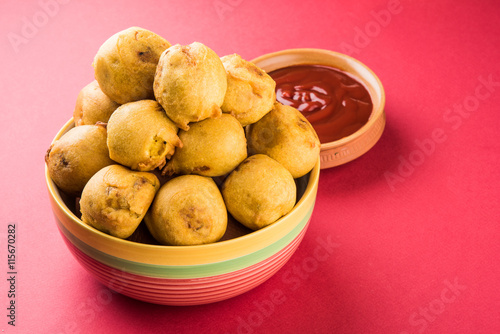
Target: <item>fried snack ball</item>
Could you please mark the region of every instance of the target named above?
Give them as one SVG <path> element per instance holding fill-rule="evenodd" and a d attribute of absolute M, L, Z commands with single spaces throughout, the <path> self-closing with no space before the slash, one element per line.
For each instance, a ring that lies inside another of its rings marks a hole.
<path fill-rule="evenodd" d="M 276 99 L 275 90 L 276 82 L 264 71 L 251 62 L 244 60 L 237 54 L 233 54 L 222 57 L 221 60 L 226 70 L 228 86 L 222 107 L 222 112 L 229 113 L 238 119 L 243 126 L 254 123 L 260 119 L 271 110 Z"/>
<path fill-rule="evenodd" d="M 101 124 L 97 125 L 84 125 L 72 128 L 53 143 L 47 151 L 45 156 L 45 160 L 50 177 L 61 190 L 69 194 L 79 194 L 83 189 L 85 185 L 92 176 L 102 168 L 114 163 L 110 158 L 106 142 L 107 134 L 106 127 Z"/>
<path fill-rule="evenodd" d="M 246 129 L 247 133 L 248 147 L 249 155 L 260 153 L 265 154 L 276 160 L 289 170 L 294 178 L 298 178 L 308 173 L 314 166 L 319 158 L 320 148 L 320 141 L 315 131 L 307 119 L 295 108 L 276 102 L 272 110 L 256 123 L 249 125 Z"/>
<path fill-rule="evenodd" d="M 221 60 L 214 51 L 198 41 L 188 45 L 174 45 L 163 52 L 159 61 L 154 81 L 154 93 L 157 101 L 162 105 L 170 119 L 174 121 L 179 128 L 187 131 L 189 127 L 188 123 L 200 121 L 207 118 L 215 118 L 221 115 L 221 108 L 227 88 L 226 72 Z"/>
<path fill-rule="evenodd" d="M 181 147 L 182 143 L 177 135 L 178 129 L 174 123 L 168 118 L 160 104 L 153 100 L 142 100 L 124 104 L 117 108 L 110 118 L 107 125 L 108 134 L 107 143 L 111 159 L 134 170 L 143 171 L 150 171 L 158 167 L 162 168 L 175 151 L 175 147 Z"/>
<path fill-rule="evenodd" d="M 131 27 L 113 35 L 102 44 L 94 58 L 93 65 L 95 78 L 98 82 L 103 92 L 107 95 L 114 101 L 120 104 L 145 99 L 154 99 L 153 86 L 154 76 L 159 58 L 163 51 L 172 45 L 159 35 L 145 29 L 138 27 Z"/>
<path fill-rule="evenodd" d="M 232 116 L 228 114 L 223 114 L 218 118 L 206 119 L 196 123 L 192 123 L 191 128 L 187 131 L 179 130 L 179 138 L 183 144 L 182 148 L 178 148 L 163 170 L 163 174 L 167 175 L 178 174 L 195 174 L 213 177 L 221 176 L 229 173 L 241 163 L 247 156 L 247 151 L 246 140 L 244 130 L 240 123 Z"/>
<path fill-rule="evenodd" d="M 253 230 L 258 230 L 273 223 L 281 217 L 287 214 L 294 207 L 296 200 L 296 185 L 292 176 L 289 171 L 278 162 L 266 155 L 261 154 L 257 154 L 247 158 L 228 176 L 221 187 L 221 191 L 229 213 L 238 221 L 245 226 Z"/>
<path fill-rule="evenodd" d="M 83 190 L 80 202 L 80 210 L 82 214 L 82 221 L 91 226 L 103 232 L 119 238 L 125 239 L 131 236 L 139 225 L 150 206 L 160 186 L 158 179 L 152 173 L 144 172 L 136 172 L 118 164 L 114 164 L 103 168 L 94 175 L 88 182 Z"/>
<path fill-rule="evenodd" d="M 101 90 L 96 80 L 95 80 L 82 88 L 78 95 L 73 115 L 75 126 L 86 125 L 93 125 L 99 122 L 106 123 L 113 112 L 118 108 L 119 104 L 113 101 L 106 95 Z"/>
<path fill-rule="evenodd" d="M 224 235 L 227 225 L 227 210 L 221 194 L 215 183 L 211 178 L 197 175 L 183 175 L 172 179 L 163 185 L 158 192 L 149 210 L 144 219 L 146 225 L 153 236 L 159 243 L 166 245 L 196 245 L 216 242 Z"/>

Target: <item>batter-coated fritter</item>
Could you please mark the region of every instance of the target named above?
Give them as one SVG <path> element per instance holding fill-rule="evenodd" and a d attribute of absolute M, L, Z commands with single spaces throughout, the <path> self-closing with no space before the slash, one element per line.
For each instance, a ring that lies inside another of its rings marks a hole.
<path fill-rule="evenodd" d="M 227 73 L 228 86 L 222 107 L 222 112 L 229 113 L 238 119 L 243 126 L 254 123 L 260 119 L 271 110 L 276 99 L 275 91 L 276 83 L 265 71 L 261 69 L 251 62 L 245 60 L 235 53 L 221 58 Z"/>
<path fill-rule="evenodd" d="M 104 125 L 82 125 L 71 129 L 62 136 L 51 145 L 46 154 L 45 159 L 50 177 L 61 190 L 70 194 L 77 194 L 81 192 L 88 181 L 94 174 L 104 167 L 114 163 L 110 158 L 106 142 L 107 131 Z"/>
<path fill-rule="evenodd" d="M 263 154 L 258 154 L 249 157 L 242 162 L 225 180 L 221 188 L 221 191 L 229 213 L 238 221 L 247 227 L 253 230 L 257 230 L 273 223 L 281 217 L 291 211 L 295 204 L 296 198 L 296 185 L 292 176 L 288 170 L 275 160 Z"/>
<path fill-rule="evenodd" d="M 91 226 L 103 232 L 107 233 L 116 237 L 125 239 L 131 236 L 139 225 L 150 206 L 160 186 L 158 179 L 151 173 L 133 171 L 123 166 L 115 164 L 102 169 L 91 178 L 83 190 L 80 202 L 80 208 L 82 215 L 82 221 Z"/>
<path fill-rule="evenodd" d="M 107 95 L 114 101 L 120 104 L 145 99 L 154 99 L 153 86 L 154 77 L 159 58 L 164 50 L 170 47 L 170 43 L 160 36 L 148 30 L 138 27 L 132 27 L 116 33 L 102 44 L 94 58 L 93 65 L 96 79 L 103 92 Z"/>
<path fill-rule="evenodd" d="M 211 178 L 195 175 L 183 175 L 170 180 L 161 187 L 144 219 L 147 226 L 154 238 L 159 242 L 166 245 L 194 245 L 212 243 L 218 241 L 225 233 L 227 225 L 227 212 L 223 199 L 217 186 Z"/>
<path fill-rule="evenodd" d="M 108 134 L 107 143 L 111 159 L 134 170 L 143 171 L 150 171 L 158 167 L 162 168 L 175 151 L 175 147 L 183 146 L 177 135 L 178 129 L 176 126 L 167 116 L 159 103 L 153 100 L 142 100 L 121 105 L 113 114 L 110 118 L 107 125 Z"/>
<path fill-rule="evenodd" d="M 246 128 L 249 154 L 265 154 L 276 160 L 289 170 L 294 178 L 298 178 L 308 173 L 312 169 L 319 159 L 320 147 L 320 142 L 314 129 L 305 117 L 295 108 L 276 102 L 272 110 L 256 123 L 250 125 Z"/>
<path fill-rule="evenodd" d="M 232 116 L 227 114 L 223 114 L 218 118 L 212 119 L 208 119 L 192 124 L 189 131 L 179 130 L 179 138 L 183 144 L 182 148 L 178 148 L 172 158 L 167 163 L 163 171 L 164 175 L 181 174 L 195 174 L 214 177 L 221 176 L 229 173 L 241 163 L 247 156 L 247 151 L 246 140 L 244 130 L 240 123 Z"/>
<path fill-rule="evenodd" d="M 119 104 L 113 101 L 106 95 L 101 90 L 96 80 L 85 86 L 79 93 L 77 99 L 73 115 L 74 121 L 76 126 L 83 125 L 94 125 L 98 122 L 107 123 L 112 113 L 118 108 Z"/>
<path fill-rule="evenodd" d="M 189 130 L 189 122 L 197 122 L 209 118 L 219 117 L 221 113 L 221 108 L 227 88 L 226 72 L 220 59 L 214 51 L 198 41 L 188 45 L 174 45 L 163 52 L 159 61 L 154 81 L 154 94 L 157 101 L 162 105 L 170 119 L 174 121 L 180 129 Z"/>

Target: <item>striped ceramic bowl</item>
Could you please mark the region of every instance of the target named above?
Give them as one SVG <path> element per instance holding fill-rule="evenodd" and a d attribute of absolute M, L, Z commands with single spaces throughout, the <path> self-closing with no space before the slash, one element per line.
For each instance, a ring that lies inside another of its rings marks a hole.
<path fill-rule="evenodd" d="M 279 270 L 293 254 L 304 236 L 310 220 L 315 202 L 319 177 L 320 166 L 319 160 L 313 170 L 307 175 L 298 180 L 298 201 L 292 211 L 275 223 L 260 230 L 224 240 L 213 244 L 194 246 L 167 246 L 141 243 L 116 238 L 101 232 L 83 223 L 75 213 L 74 203 L 59 191 L 57 187 L 50 178 L 46 169 L 45 176 L 52 208 L 58 228 L 68 248 L 81 265 L 106 286 L 124 295 L 147 302 L 168 305 L 196 305 L 221 301 L 241 294 L 261 284 Z M 58 139 L 73 126 L 73 120 L 69 120 L 53 140 Z"/>

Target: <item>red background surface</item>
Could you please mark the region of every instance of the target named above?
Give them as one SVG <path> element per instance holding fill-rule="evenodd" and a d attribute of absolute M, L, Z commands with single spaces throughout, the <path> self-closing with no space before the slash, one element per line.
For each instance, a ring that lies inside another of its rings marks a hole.
<path fill-rule="evenodd" d="M 499 257 L 500 177 L 499 160 L 500 50 L 500 6 L 497 1 L 359 1 L 260 1 L 238 0 L 192 1 L 84 1 L 43 0 L 37 1 L 2 1 L 0 5 L 1 57 L 1 142 L 0 311 L 0 329 L 7 333 L 392 333 L 500 333 Z M 71 116 L 78 91 L 94 78 L 91 63 L 99 46 L 113 33 L 134 25 L 150 29 L 174 43 L 204 42 L 221 56 L 235 52 L 247 59 L 286 48 L 313 47 L 348 53 L 365 63 L 379 76 L 386 90 L 387 127 L 380 141 L 364 156 L 343 166 L 322 171 L 316 205 L 309 230 L 296 253 L 282 270 L 258 288 L 228 301 L 197 307 L 174 307 L 150 305 L 110 292 L 84 271 L 66 249 L 54 222 L 43 177 L 44 154 L 56 132 Z M 8 326 L 7 224 L 16 223 L 17 250 L 16 327 Z M 326 243 L 328 252 L 319 253 L 318 247 Z"/>

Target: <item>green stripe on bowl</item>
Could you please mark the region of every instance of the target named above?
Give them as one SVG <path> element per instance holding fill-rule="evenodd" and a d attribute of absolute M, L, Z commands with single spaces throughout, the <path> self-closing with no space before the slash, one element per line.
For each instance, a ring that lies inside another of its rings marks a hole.
<path fill-rule="evenodd" d="M 309 220 L 312 214 L 313 207 L 311 207 L 298 225 L 285 236 L 269 246 L 247 255 L 232 259 L 215 263 L 197 265 L 181 266 L 155 265 L 136 262 L 123 259 L 104 253 L 89 246 L 74 236 L 71 232 L 66 229 L 60 221 L 55 217 L 59 228 L 67 239 L 74 245 L 84 253 L 90 257 L 110 267 L 130 273 L 149 277 L 186 279 L 187 278 L 198 278 L 214 276 L 224 274 L 245 268 L 258 263 L 270 257 L 278 252 L 291 242 L 298 236 Z"/>

